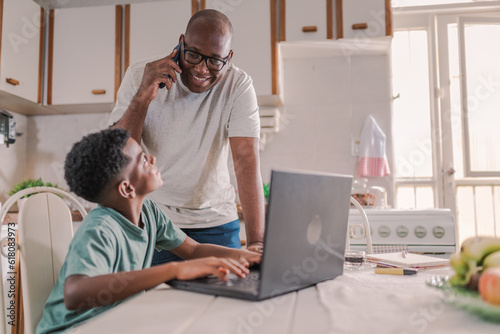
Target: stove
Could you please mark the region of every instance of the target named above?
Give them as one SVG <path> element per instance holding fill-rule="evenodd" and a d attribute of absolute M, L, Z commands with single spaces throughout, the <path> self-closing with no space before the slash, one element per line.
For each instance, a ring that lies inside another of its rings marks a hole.
<path fill-rule="evenodd" d="M 370 225 L 374 253 L 381 252 L 396 251 L 406 249 L 411 252 L 436 255 L 447 258 L 453 253 L 457 252 L 457 227 L 453 215 L 449 209 L 410 210 L 390 209 L 365 209 Z M 351 236 L 350 243 L 352 249 L 366 249 L 366 239 L 362 237 L 363 233 L 362 228 L 355 225 L 364 225 L 361 216 L 357 209 L 351 209 L 349 215 L 349 229 L 356 236 L 362 238 L 358 239 Z"/>

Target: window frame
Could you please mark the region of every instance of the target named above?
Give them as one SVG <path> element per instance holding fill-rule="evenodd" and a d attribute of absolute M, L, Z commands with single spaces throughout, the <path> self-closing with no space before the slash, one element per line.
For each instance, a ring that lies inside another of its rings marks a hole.
<path fill-rule="evenodd" d="M 443 205 L 442 185 L 440 174 L 442 161 L 441 160 L 441 138 L 440 131 L 435 130 L 441 127 L 436 126 L 439 122 L 435 95 L 436 91 L 435 70 L 436 66 L 435 61 L 435 57 L 433 57 L 434 47 L 434 32 L 432 19 L 432 15 L 427 13 L 413 14 L 409 15 L 405 13 L 401 15 L 402 19 L 398 23 L 394 25 L 394 31 L 401 31 L 422 30 L 427 32 L 428 60 L 429 82 L 430 121 L 432 148 L 432 159 L 433 163 L 432 170 L 432 176 L 427 178 L 395 177 L 395 206 L 398 207 L 397 198 L 398 187 L 406 187 L 413 186 L 415 194 L 419 187 L 427 186 L 432 188 L 434 193 L 434 207 L 442 207 Z M 417 202 L 415 196 L 415 207 L 417 207 Z"/>
<path fill-rule="evenodd" d="M 458 17 L 457 25 L 459 54 L 460 81 L 460 91 L 462 123 L 463 160 L 464 172 L 464 177 L 500 177 L 500 170 L 494 171 L 472 171 L 471 166 L 471 147 L 469 133 L 469 125 L 468 108 L 469 104 L 468 97 L 469 97 L 467 83 L 466 55 L 465 34 L 465 25 L 468 24 L 495 23 L 500 25 L 500 12 L 497 17 L 493 16 L 462 16 Z"/>

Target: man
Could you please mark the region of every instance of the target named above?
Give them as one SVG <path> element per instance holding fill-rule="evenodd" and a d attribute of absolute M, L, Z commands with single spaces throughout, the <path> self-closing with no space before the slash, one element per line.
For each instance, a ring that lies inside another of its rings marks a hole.
<path fill-rule="evenodd" d="M 204 10 L 195 14 L 188 23 L 185 34 L 181 34 L 178 64 L 173 60 L 178 51 L 174 50 L 168 57 L 148 62 L 139 62 L 129 67 L 118 92 L 117 102 L 110 118 L 110 125 L 130 130 L 131 137 L 142 143 L 145 152 L 157 156 L 157 165 L 168 188 L 164 186 L 148 197 L 156 202 L 170 219 L 190 236 L 199 242 L 207 242 L 236 248 L 240 247 L 239 233 L 234 190 L 231 184 L 227 163 L 230 147 L 234 164 L 240 199 L 244 213 L 248 250 L 262 251 L 264 228 L 264 200 L 259 158 L 259 135 L 260 127 L 257 101 L 250 77 L 231 63 L 233 52 L 231 48 L 233 32 L 231 23 L 225 15 L 215 10 Z M 178 259 L 166 253 L 157 253 L 152 264 Z M 158 87 L 163 83 L 166 89 Z"/>

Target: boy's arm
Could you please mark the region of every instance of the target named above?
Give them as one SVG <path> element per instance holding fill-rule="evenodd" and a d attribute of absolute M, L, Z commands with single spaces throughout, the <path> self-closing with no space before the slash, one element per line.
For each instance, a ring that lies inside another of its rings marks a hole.
<path fill-rule="evenodd" d="M 236 260 L 210 257 L 184 262 L 173 262 L 149 268 L 136 271 L 114 273 L 110 274 L 91 277 L 84 275 L 72 275 L 67 278 L 64 285 L 64 301 L 65 305 L 68 310 L 83 310 L 95 307 L 107 305 L 123 300 L 140 292 L 150 289 L 160 284 L 173 279 L 187 280 L 210 275 L 214 275 L 225 281 L 227 280 L 227 275 L 230 271 L 243 278 L 248 273 L 248 269 Z"/>
<path fill-rule="evenodd" d="M 184 242 L 178 247 L 169 251 L 186 260 L 206 257 L 211 256 L 227 258 L 233 259 L 247 266 L 249 266 L 260 262 L 261 258 L 261 254 L 258 253 L 240 249 L 236 249 L 212 244 L 202 244 L 197 242 L 188 236 L 187 236 Z"/>

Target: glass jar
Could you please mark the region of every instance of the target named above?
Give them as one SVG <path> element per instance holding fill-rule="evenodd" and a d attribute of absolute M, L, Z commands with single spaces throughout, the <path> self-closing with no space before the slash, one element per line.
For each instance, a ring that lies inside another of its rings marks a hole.
<path fill-rule="evenodd" d="M 355 198 L 364 208 L 377 208 L 381 209 L 386 208 L 387 198 L 387 194 L 385 188 L 380 186 L 367 186 L 368 180 L 369 179 L 363 178 L 359 179 L 354 179 L 351 192 L 351 196 Z"/>
<path fill-rule="evenodd" d="M 368 187 L 368 192 L 373 195 L 375 196 L 374 202 L 373 204 L 373 208 L 381 209 L 385 209 L 387 206 L 387 193 L 385 188 L 380 186 L 372 186 Z"/>

